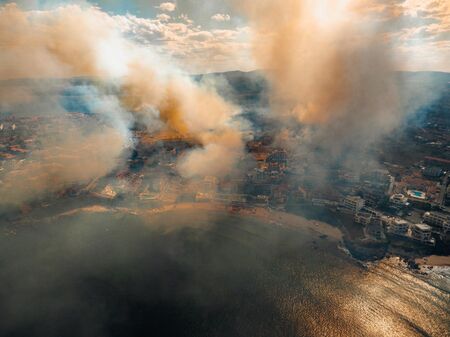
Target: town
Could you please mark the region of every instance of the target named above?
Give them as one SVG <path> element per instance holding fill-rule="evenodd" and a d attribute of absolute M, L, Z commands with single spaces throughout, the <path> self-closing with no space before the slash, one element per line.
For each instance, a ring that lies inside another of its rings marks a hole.
<path fill-rule="evenodd" d="M 26 215 L 36 208 L 50 209 L 62 199 L 69 199 L 115 205 L 132 204 L 148 208 L 182 202 L 212 202 L 226 204 L 231 213 L 249 212 L 255 207 L 326 216 L 325 220 L 342 227 L 348 246 L 352 248 L 356 255 L 367 257 L 386 254 L 388 246 L 398 254 L 413 255 L 418 252 L 449 254 L 450 241 L 450 162 L 448 158 L 450 139 L 450 128 L 448 124 L 436 123 L 432 114 L 429 123 L 423 128 L 413 128 L 405 142 L 416 142 L 416 147 L 437 147 L 435 140 L 426 141 L 419 133 L 430 135 L 440 140 L 442 157 L 427 155 L 410 159 L 405 166 L 386 151 L 382 153 L 384 158 L 393 157 L 393 162 L 384 161 L 376 167 L 364 164 L 356 170 L 335 164 L 311 162 L 291 149 L 283 148 L 270 131 L 248 132 L 245 151 L 235 172 L 225 177 L 206 176 L 187 179 L 177 173 L 176 164 L 186 151 L 201 145 L 195 140 L 177 135 L 170 131 L 151 134 L 144 127 L 136 126 L 132 131 L 136 145 L 125 166 L 118 169 L 106 177 L 95 179 L 82 186 L 62 186 L 56 194 L 22 205 L 16 214 Z M 6 116 L 0 122 L 0 180 L 2 184 L 9 184 L 1 179 L 7 172 L 20 174 L 21 167 L 28 159 L 29 154 L 40 148 L 39 135 L 44 133 L 47 137 L 62 127 L 58 117 L 28 117 Z M 70 113 L 74 127 L 96 117 L 80 113 Z"/>

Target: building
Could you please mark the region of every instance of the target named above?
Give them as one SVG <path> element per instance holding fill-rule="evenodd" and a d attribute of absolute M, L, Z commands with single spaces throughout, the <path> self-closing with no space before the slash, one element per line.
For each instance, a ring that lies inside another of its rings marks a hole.
<path fill-rule="evenodd" d="M 410 227 L 410 223 L 408 221 L 398 218 L 392 218 L 388 220 L 388 225 L 387 229 L 390 234 L 402 236 L 406 236 Z"/>
<path fill-rule="evenodd" d="M 445 201 L 445 205 L 450 206 L 450 185 L 449 185 L 446 190 Z"/>
<path fill-rule="evenodd" d="M 263 183 L 267 181 L 270 176 L 267 170 L 266 170 L 255 168 L 248 176 L 248 177 L 252 182 L 257 183 Z"/>
<path fill-rule="evenodd" d="M 416 224 L 412 226 L 411 235 L 412 233 L 412 238 L 426 244 L 434 245 L 435 244 L 435 240 L 431 237 L 432 231 L 432 227 L 426 224 Z"/>
<path fill-rule="evenodd" d="M 266 160 L 266 162 L 269 166 L 269 170 L 272 171 L 283 171 L 287 169 L 287 165 L 288 161 L 287 156 L 287 152 L 284 150 L 276 150 L 269 154 L 269 155 Z"/>
<path fill-rule="evenodd" d="M 370 222 L 365 228 L 365 233 L 370 237 L 372 237 L 379 240 L 385 238 L 385 237 L 383 229 L 382 218 L 380 214 L 376 214 L 371 216 Z"/>
<path fill-rule="evenodd" d="M 287 202 L 288 198 L 288 193 L 289 191 L 288 186 L 284 185 L 277 185 L 279 186 L 275 186 L 272 188 L 272 192 L 270 198 L 273 203 L 278 204 L 284 204 Z"/>
<path fill-rule="evenodd" d="M 341 210 L 345 213 L 355 214 L 364 207 L 365 203 L 364 199 L 358 196 L 348 196 L 343 200 Z"/>
<path fill-rule="evenodd" d="M 423 222 L 429 225 L 434 227 L 435 230 L 440 233 L 444 233 L 450 231 L 450 215 L 445 213 L 439 212 L 426 212 L 423 218 Z"/>
<path fill-rule="evenodd" d="M 396 206 L 407 207 L 409 206 L 408 199 L 407 197 L 402 194 L 393 194 L 390 198 L 390 202 Z"/>
<path fill-rule="evenodd" d="M 367 185 L 372 189 L 378 189 L 384 193 L 388 195 L 392 193 L 395 181 L 395 180 L 389 173 L 389 171 L 382 169 L 378 169 L 370 172 L 362 176 L 363 183 Z"/>
<path fill-rule="evenodd" d="M 382 228 L 381 224 L 375 223 L 371 223 L 365 227 L 365 233 L 368 237 L 373 238 L 378 240 L 382 240 L 385 239 L 385 235 L 383 231 L 383 226 Z"/>
<path fill-rule="evenodd" d="M 149 191 L 148 186 L 146 186 L 142 192 L 138 194 L 139 199 L 144 201 L 147 200 L 157 200 L 159 195 L 158 193 Z"/>
<path fill-rule="evenodd" d="M 427 178 L 434 179 L 438 179 L 443 176 L 444 172 L 443 172 L 442 168 L 438 167 L 430 166 L 432 167 L 428 167 L 423 170 L 423 176 L 425 176 Z"/>
<path fill-rule="evenodd" d="M 116 198 L 117 194 L 118 194 L 111 185 L 106 185 L 99 193 L 93 192 L 93 196 L 94 195 L 101 198 L 108 199 L 112 199 Z"/>
<path fill-rule="evenodd" d="M 257 195 L 255 199 L 254 197 L 254 203 L 257 205 L 265 207 L 269 205 L 269 196 L 265 195 Z"/>
<path fill-rule="evenodd" d="M 368 212 L 362 211 L 357 211 L 359 212 L 355 213 L 354 221 L 359 224 L 361 224 L 365 226 L 369 224 L 372 218 L 373 214 Z"/>

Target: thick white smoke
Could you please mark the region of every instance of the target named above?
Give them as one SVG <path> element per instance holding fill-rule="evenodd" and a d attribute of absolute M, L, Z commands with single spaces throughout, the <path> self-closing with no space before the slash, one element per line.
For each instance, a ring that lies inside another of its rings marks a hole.
<path fill-rule="evenodd" d="M 339 154 L 349 146 L 365 146 L 395 128 L 401 119 L 402 113 L 399 103 L 398 90 L 389 44 L 378 35 L 377 22 L 363 13 L 355 0 L 289 0 L 281 2 L 274 0 L 242 1 L 239 6 L 248 17 L 255 36 L 253 43 L 255 59 L 266 74 L 271 88 L 271 105 L 276 114 L 290 123 L 295 120 L 300 124 L 311 129 L 312 142 L 323 146 L 331 152 Z"/>
<path fill-rule="evenodd" d="M 212 89 L 196 84 L 185 74 L 157 56 L 150 49 L 139 46 L 122 36 L 117 28 L 117 23 L 114 18 L 94 7 L 66 6 L 49 11 L 21 11 L 14 3 L 0 7 L 0 80 L 4 81 L 0 89 L 0 96 L 11 97 L 9 110 L 13 111 L 27 99 L 43 100 L 42 96 L 22 92 L 8 85 L 9 81 L 22 78 L 31 79 L 66 78 L 85 76 L 95 80 L 101 90 L 102 86 L 114 84 L 118 89 L 118 95 L 114 97 L 95 92 L 93 96 L 100 97 L 96 102 L 94 111 L 107 125 L 96 131 L 79 130 L 56 142 L 52 138 L 44 141 L 45 147 L 30 157 L 28 162 L 17 172 L 7 173 L 1 190 L 11 189 L 13 184 L 21 184 L 17 176 L 28 176 L 32 172 L 41 177 L 31 184 L 25 184 L 17 188 L 18 201 L 33 197 L 41 192 L 55 190 L 61 186 L 84 182 L 109 173 L 123 160 L 124 150 L 131 145 L 128 129 L 135 115 L 139 115 L 140 119 L 152 123 L 157 116 L 160 121 L 157 125 L 179 135 L 192 137 L 202 144 L 203 148 L 191 151 L 179 166 L 181 174 L 188 177 L 207 174 L 225 174 L 240 156 L 242 147 L 239 132 L 228 126 L 229 119 L 237 112 L 236 108 L 225 101 Z M 211 155 L 218 159 L 218 153 L 225 158 L 220 168 L 207 164 Z M 36 116 L 48 112 L 33 109 L 30 104 L 27 114 Z M 61 112 L 62 107 L 56 103 L 48 108 Z M 192 165 L 200 160 L 205 160 L 206 165 Z M 233 140 L 233 147 L 227 142 L 231 134 Z M 156 125 L 149 125 L 150 130 Z"/>

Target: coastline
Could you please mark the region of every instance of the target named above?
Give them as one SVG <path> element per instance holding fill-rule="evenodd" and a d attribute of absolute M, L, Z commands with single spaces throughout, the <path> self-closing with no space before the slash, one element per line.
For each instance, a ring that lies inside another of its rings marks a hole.
<path fill-rule="evenodd" d="M 450 267 L 450 256 L 446 256 L 430 255 L 432 256 L 427 256 L 422 258 L 418 258 L 414 261 L 420 266 L 441 267 Z"/>
<path fill-rule="evenodd" d="M 228 212 L 229 214 L 244 217 L 256 218 L 270 223 L 274 225 L 283 226 L 294 229 L 297 228 L 307 229 L 321 236 L 325 235 L 326 237 L 336 241 L 342 240 L 343 234 L 338 228 L 323 222 L 314 220 L 309 220 L 304 217 L 290 213 L 282 212 L 259 207 L 254 208 L 253 211 L 246 210 L 242 210 L 236 213 L 230 213 L 227 208 L 229 206 L 221 203 L 205 202 L 203 203 L 179 203 L 167 205 L 155 208 L 149 210 L 118 208 L 118 210 L 125 211 L 138 215 L 150 215 L 179 210 L 187 210 L 198 209 L 207 211 Z"/>
<path fill-rule="evenodd" d="M 300 215 L 286 212 L 278 211 L 261 207 L 257 207 L 252 209 L 243 209 L 237 212 L 230 212 L 227 204 L 212 202 L 186 202 L 169 204 L 154 208 L 105 207 L 100 205 L 96 205 L 75 209 L 59 214 L 58 217 L 71 216 L 81 212 L 98 213 L 109 212 L 124 212 L 133 215 L 147 217 L 168 212 L 177 211 L 201 210 L 212 212 L 223 212 L 228 214 L 245 218 L 250 218 L 262 220 L 275 226 L 280 226 L 293 229 L 298 229 L 307 230 L 319 237 L 338 242 L 345 248 L 353 259 L 363 264 L 369 261 L 379 261 L 384 259 L 379 257 L 372 259 L 368 258 L 363 254 L 355 250 L 355 242 L 351 243 L 345 236 L 341 229 L 333 225 L 320 221 L 312 219 L 308 219 Z M 410 267 L 411 270 L 418 269 L 430 269 L 435 267 L 450 268 L 450 256 L 444 256 L 430 255 L 428 256 L 411 258 L 411 262 L 415 262 L 416 266 L 421 268 L 414 268 Z M 397 256 L 404 259 L 406 257 Z"/>

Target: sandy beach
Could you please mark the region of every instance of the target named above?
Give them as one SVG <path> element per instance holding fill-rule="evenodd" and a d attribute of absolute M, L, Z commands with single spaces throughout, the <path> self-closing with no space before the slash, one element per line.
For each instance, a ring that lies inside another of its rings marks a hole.
<path fill-rule="evenodd" d="M 291 228 L 297 228 L 308 229 L 318 235 L 325 235 L 330 238 L 337 241 L 341 240 L 343 235 L 339 229 L 320 221 L 310 220 L 300 216 L 288 213 L 261 208 L 256 207 L 251 210 L 242 210 L 234 214 L 243 218 L 247 217 L 260 219 L 273 224 L 273 225 L 284 226 Z M 167 205 L 158 208 L 154 208 L 146 210 L 141 209 L 137 210 L 121 209 L 119 210 L 126 210 L 133 214 L 147 216 L 177 210 L 192 210 L 196 209 L 208 211 L 213 211 L 226 212 L 229 207 L 225 204 L 210 202 L 203 203 L 182 203 Z"/>
<path fill-rule="evenodd" d="M 421 258 L 415 260 L 416 263 L 423 266 L 433 266 L 450 267 L 450 256 L 441 256 L 434 255 L 430 256 Z"/>

